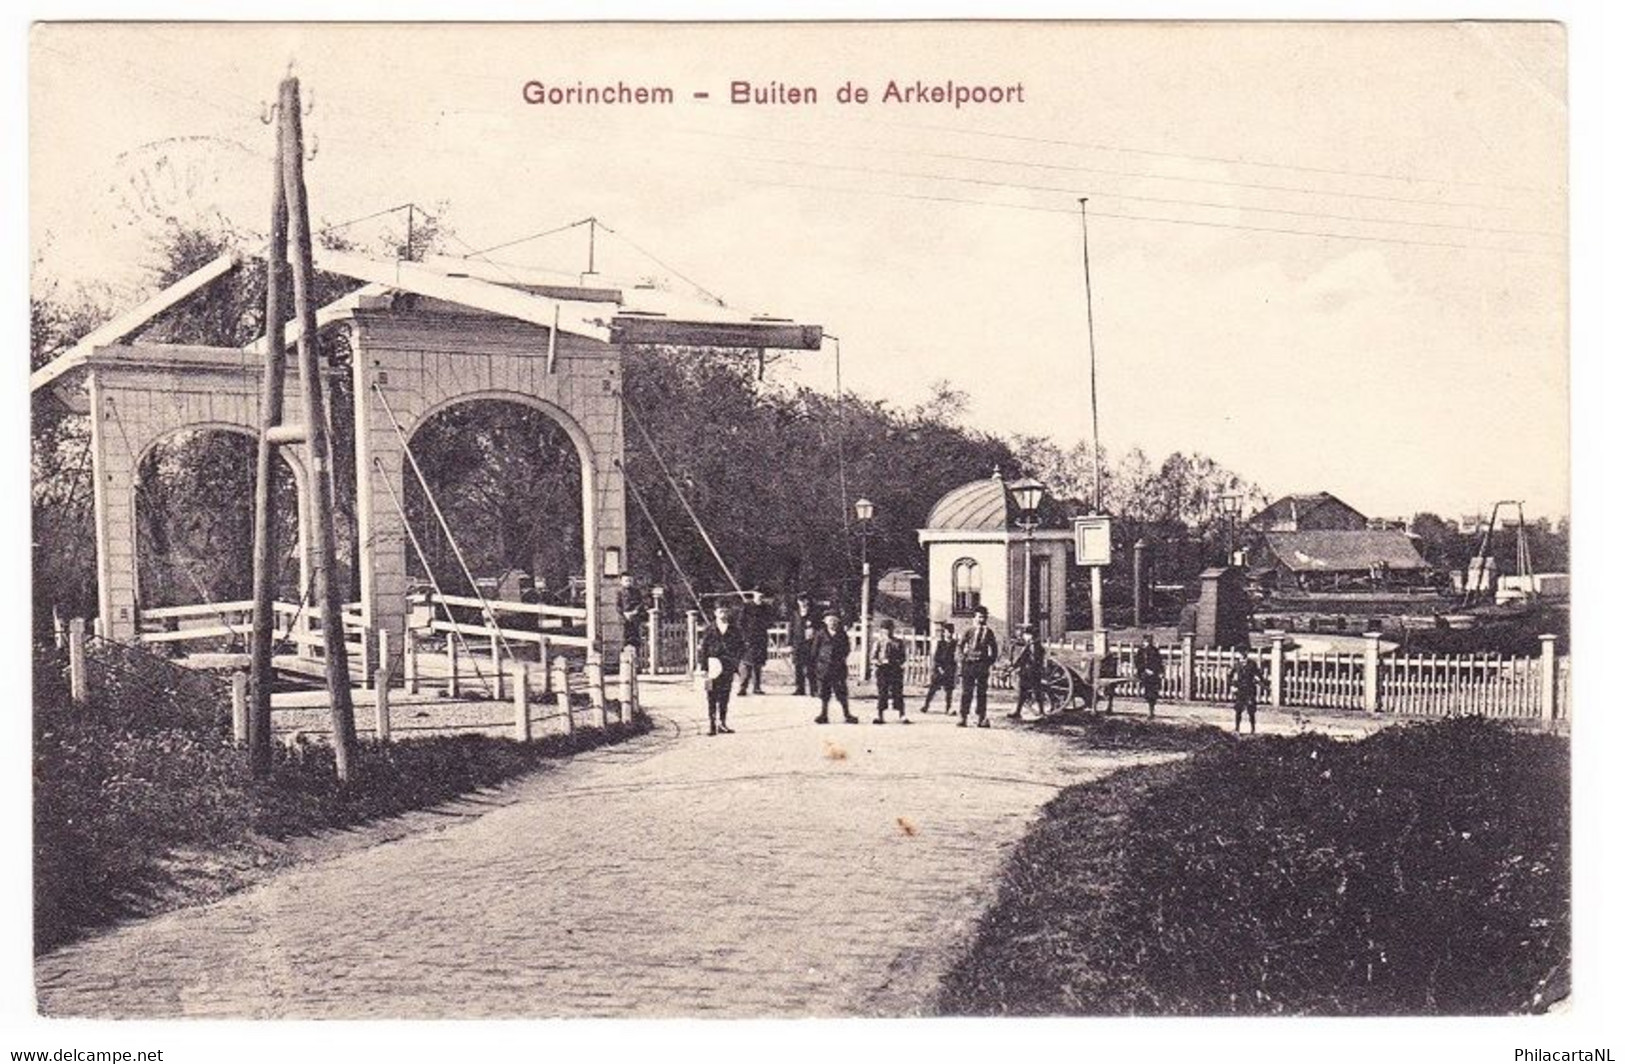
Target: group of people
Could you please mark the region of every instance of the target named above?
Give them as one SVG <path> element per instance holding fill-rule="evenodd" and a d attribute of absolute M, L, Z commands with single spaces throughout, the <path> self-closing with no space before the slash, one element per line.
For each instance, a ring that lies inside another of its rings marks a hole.
<path fill-rule="evenodd" d="M 704 672 L 710 735 L 732 734 L 727 713 L 732 697 L 761 693 L 762 669 L 768 657 L 768 622 L 760 592 L 746 593 L 741 610 L 719 603 L 697 649 Z M 788 635 L 794 672 L 794 694 L 819 699 L 816 724 L 828 724 L 831 701 L 839 707 L 845 724 L 861 723 L 849 705 L 848 662 L 853 645 L 840 614 L 833 609 L 819 611 L 804 593 L 789 616 Z M 930 679 L 920 711 L 929 713 L 934 697 L 943 694 L 944 712 L 952 713 L 956 686 L 960 727 L 969 727 L 973 710 L 978 728 L 988 728 L 987 697 L 990 677 L 1000 653 L 999 640 L 989 625 L 986 607 L 976 607 L 967 630 L 956 636 L 952 622 L 938 622 Z M 888 710 L 895 712 L 897 723 L 910 724 L 903 698 L 903 679 L 908 650 L 890 619 L 880 621 L 868 652 L 876 684 L 876 724 L 885 724 Z M 1046 652 L 1031 626 L 1024 626 L 1012 660 L 1017 696 L 1012 719 L 1022 719 L 1025 708 L 1042 700 Z M 1251 656 L 1242 653 L 1228 673 L 1233 699 L 1237 732 L 1245 714 L 1254 733 L 1263 674 Z M 1148 632 L 1131 657 L 1132 670 L 1154 719 L 1165 673 L 1165 657 Z M 1118 659 L 1109 655 L 1100 662 L 1098 693 L 1106 699 L 1106 712 L 1112 712 Z M 637 616 L 627 614 L 628 629 L 635 631 Z"/>

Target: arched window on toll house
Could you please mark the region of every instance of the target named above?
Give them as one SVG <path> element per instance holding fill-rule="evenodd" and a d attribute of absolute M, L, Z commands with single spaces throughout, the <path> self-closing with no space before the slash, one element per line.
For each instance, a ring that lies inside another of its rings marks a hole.
<path fill-rule="evenodd" d="M 963 558 L 955 562 L 952 569 L 952 610 L 955 615 L 969 615 L 980 605 L 981 587 L 980 565 L 973 559 Z"/>

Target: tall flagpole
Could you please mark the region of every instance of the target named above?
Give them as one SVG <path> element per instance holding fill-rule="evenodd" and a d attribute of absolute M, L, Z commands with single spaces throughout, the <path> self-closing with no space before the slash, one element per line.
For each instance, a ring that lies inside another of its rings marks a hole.
<path fill-rule="evenodd" d="M 1094 491 L 1093 509 L 1096 514 L 1103 514 L 1100 434 L 1099 429 L 1095 342 L 1094 337 L 1087 226 L 1087 197 L 1079 197 L 1083 244 L 1083 264 L 1089 361 L 1089 370 Z M 1101 566 L 1090 566 L 1091 625 L 1096 651 L 1104 652 L 1103 582 Z"/>

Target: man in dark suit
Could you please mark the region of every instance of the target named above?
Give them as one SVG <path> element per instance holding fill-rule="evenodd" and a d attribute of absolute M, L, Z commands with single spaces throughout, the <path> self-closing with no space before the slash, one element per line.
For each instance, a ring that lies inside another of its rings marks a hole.
<path fill-rule="evenodd" d="M 616 606 L 623 622 L 623 641 L 635 649 L 641 648 L 644 632 L 648 618 L 648 612 L 641 593 L 631 575 L 622 575 L 620 587 L 617 591 Z"/>
<path fill-rule="evenodd" d="M 821 711 L 814 723 L 827 724 L 830 697 L 835 697 L 841 707 L 846 723 L 857 724 L 860 720 L 849 711 L 847 680 L 847 658 L 850 652 L 850 640 L 837 613 L 830 611 L 824 615 L 824 626 L 816 632 L 810 646 L 811 665 L 817 693 L 821 703 Z"/>
<path fill-rule="evenodd" d="M 705 684 L 711 735 L 733 733 L 727 724 L 727 715 L 734 674 L 745 651 L 743 636 L 730 611 L 726 606 L 717 606 L 714 615 L 714 623 L 707 628 L 701 640 L 699 654 L 706 676 Z"/>
<path fill-rule="evenodd" d="M 975 700 L 979 727 L 990 727 L 987 717 L 987 692 L 991 667 L 997 659 L 999 650 L 996 636 L 987 626 L 988 611 L 979 605 L 975 610 L 974 622 L 961 639 L 959 650 L 961 682 L 960 727 L 967 726 L 971 703 Z"/>
<path fill-rule="evenodd" d="M 768 622 L 760 590 L 754 590 L 743 593 L 743 600 L 739 614 L 739 624 L 744 641 L 745 651 L 739 665 L 739 687 L 737 695 L 762 694 L 761 671 L 767 660 L 768 640 Z"/>
<path fill-rule="evenodd" d="M 787 618 L 788 640 L 792 654 L 796 695 L 816 694 L 816 685 L 812 675 L 810 649 L 812 640 L 820 626 L 809 596 L 801 592 Z"/>
<path fill-rule="evenodd" d="M 1155 645 L 1153 635 L 1147 631 L 1140 647 L 1136 649 L 1134 656 L 1134 669 L 1143 695 L 1147 702 L 1150 716 L 1154 718 L 1165 670 L 1163 654 Z"/>

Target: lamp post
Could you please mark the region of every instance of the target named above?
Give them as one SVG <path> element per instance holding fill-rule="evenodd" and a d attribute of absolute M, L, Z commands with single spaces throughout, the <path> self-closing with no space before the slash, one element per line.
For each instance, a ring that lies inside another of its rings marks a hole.
<path fill-rule="evenodd" d="M 859 630 L 863 656 L 862 677 L 866 682 L 870 677 L 870 565 L 867 555 L 867 541 L 873 530 L 874 504 L 866 498 L 860 498 L 853 503 L 856 519 L 855 531 L 860 541 L 861 573 Z"/>
<path fill-rule="evenodd" d="M 1032 625 L 1032 593 L 1031 556 L 1034 533 L 1038 523 L 1038 509 L 1043 500 L 1045 489 L 1042 483 L 1032 478 L 1025 478 L 1010 485 L 1009 490 L 1018 510 L 1016 522 L 1018 527 L 1024 530 L 1023 605 L 1023 625 Z"/>
<path fill-rule="evenodd" d="M 1226 519 L 1226 566 L 1235 565 L 1235 538 L 1237 521 L 1242 505 L 1242 496 L 1238 493 L 1227 493 L 1220 496 L 1220 508 Z"/>

